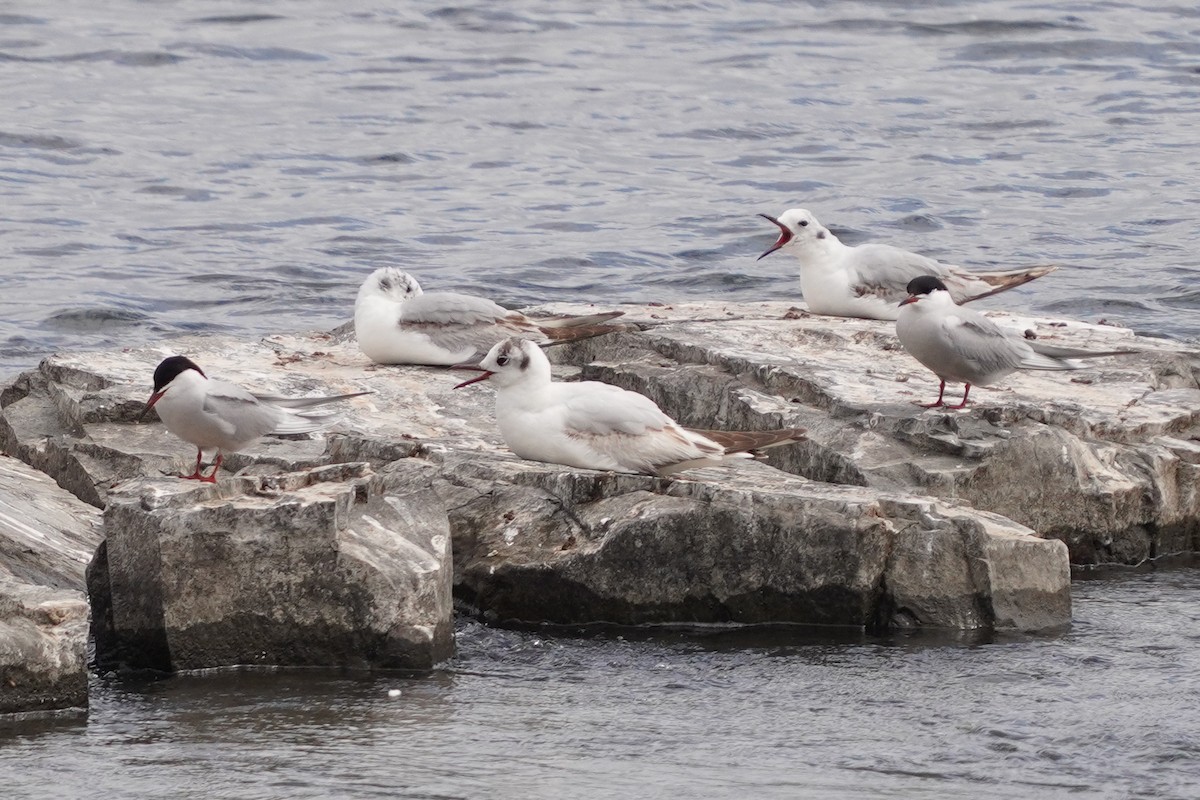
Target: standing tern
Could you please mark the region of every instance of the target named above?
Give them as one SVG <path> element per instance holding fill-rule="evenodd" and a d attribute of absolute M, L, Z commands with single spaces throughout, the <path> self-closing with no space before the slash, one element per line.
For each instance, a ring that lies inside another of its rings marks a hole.
<path fill-rule="evenodd" d="M 1053 271 L 1056 267 L 1047 265 L 1025 269 L 993 272 L 973 272 L 889 245 L 869 243 L 857 246 L 845 245 L 807 210 L 794 207 L 776 218 L 760 214 L 780 229 L 779 239 L 757 258 L 762 258 L 779 250 L 789 250 L 801 263 L 800 283 L 804 298 L 810 310 L 816 314 L 886 320 L 896 320 L 898 312 L 897 302 L 905 297 L 905 286 L 915 277 L 930 275 L 942 279 L 956 302 L 963 303 L 989 296 L 1021 285 Z"/>
<path fill-rule="evenodd" d="M 399 269 L 388 267 L 375 270 L 360 287 L 355 304 L 355 333 L 361 351 L 374 362 L 388 364 L 452 365 L 479 357 L 500 341 L 514 335 L 525 336 L 541 344 L 570 342 L 625 329 L 622 325 L 602 324 L 624 313 L 613 312 L 556 319 L 532 319 L 481 297 L 447 292 L 424 293 L 416 279 Z"/>
<path fill-rule="evenodd" d="M 494 346 L 478 365 L 458 365 L 483 373 L 458 385 L 455 389 L 488 379 L 496 386 L 496 417 L 501 434 L 511 450 L 522 458 L 589 469 L 641 473 L 664 476 L 686 469 L 717 464 L 729 458 L 756 458 L 756 450 L 805 440 L 804 429 L 795 428 L 755 432 L 730 432 L 687 429 L 677 424 L 651 400 L 643 395 L 601 382 L 552 382 L 549 360 L 534 342 L 512 337 Z"/>
<path fill-rule="evenodd" d="M 154 372 L 154 390 L 140 416 L 139 421 L 154 407 L 170 433 L 198 447 L 196 465 L 192 474 L 178 477 L 214 483 L 225 452 L 237 452 L 266 434 L 298 434 L 312 432 L 327 426 L 337 417 L 336 413 L 307 410 L 329 403 L 369 394 L 364 392 L 322 397 L 294 398 L 254 394 L 235 384 L 208 378 L 196 363 L 183 356 L 171 356 L 159 363 Z M 218 448 L 214 468 L 210 476 L 201 476 L 201 464 L 203 449 Z"/>
<path fill-rule="evenodd" d="M 896 329 L 899 340 L 909 354 L 935 373 L 940 378 L 939 397 L 934 403 L 920 405 L 927 408 L 942 407 L 946 381 L 965 383 L 962 402 L 949 408 L 960 409 L 966 406 L 971 385 L 988 386 L 1018 369 L 1041 370 L 1073 370 L 1085 367 L 1073 359 L 1131 354 L 1138 351 L 1122 350 L 1100 352 L 1051 346 L 1022 338 L 1017 332 L 1003 329 L 978 312 L 956 305 L 946 285 L 937 277 L 923 276 L 911 280 L 907 287 L 908 297 L 900 303 Z"/>

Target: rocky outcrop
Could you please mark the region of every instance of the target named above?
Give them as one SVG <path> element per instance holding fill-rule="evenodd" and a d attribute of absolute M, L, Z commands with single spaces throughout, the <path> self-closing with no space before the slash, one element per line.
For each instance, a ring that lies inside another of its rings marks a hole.
<path fill-rule="evenodd" d="M 508 457 L 482 457 L 453 452 L 440 459 L 440 486 L 455 532 L 455 566 L 461 595 L 491 620 L 562 623 L 795 623 L 880 627 L 922 625 L 962 629 L 1040 630 L 1063 625 L 1070 619 L 1069 568 L 1063 543 L 1042 539 L 1009 520 L 925 498 L 812 482 L 755 463 L 736 470 L 716 467 L 694 470 L 681 480 L 564 469 Z"/>
<path fill-rule="evenodd" d="M 87 661 L 88 605 L 84 590 L 84 569 L 100 538 L 99 513 L 55 485 L 49 478 L 15 459 L 0 455 L 0 714 L 50 711 L 87 706 Z"/>
<path fill-rule="evenodd" d="M 314 511 L 304 542 L 249 531 L 278 528 L 294 507 L 358 508 L 364 497 L 412 497 L 448 516 L 458 594 L 490 619 L 551 622 L 778 622 L 1035 630 L 1069 621 L 1068 546 L 1076 562 L 1135 562 L 1167 552 L 1200 549 L 1198 355 L 1183 346 L 1135 338 L 1127 331 L 1095 326 L 1030 324 L 1043 339 L 1094 348 L 1145 347 L 1151 356 L 1101 361 L 1077 373 L 1016 375 L 965 412 L 922 411 L 910 401 L 932 398 L 936 381 L 898 347 L 888 323 L 813 317 L 783 304 L 630 309 L 647 328 L 553 349 L 561 379 L 583 374 L 645 392 L 686 425 L 715 428 L 807 427 L 811 441 L 773 450 L 767 463 L 689 471 L 674 481 L 526 463 L 507 453 L 495 429 L 489 388 L 451 389 L 462 377 L 439 368 L 371 366 L 347 338 L 322 334 L 270 337 L 258 343 L 199 337 L 120 354 L 56 355 L 0 393 L 0 445 L 96 506 L 108 506 L 109 543 L 93 569 L 96 585 L 111 584 L 113 647 L 145 651 L 146 662 L 178 668 L 256 660 L 248 639 L 272 642 L 272 652 L 286 652 L 267 620 L 282 619 L 313 641 L 334 629 L 327 612 L 289 610 L 271 598 L 329 593 L 350 605 L 345 584 L 366 580 L 340 557 L 347 532 L 334 511 Z M 263 392 L 296 395 L 375 391 L 346 404 L 344 422 L 324 439 L 265 439 L 225 462 L 242 476 L 210 488 L 158 477 L 189 468 L 194 451 L 154 423 L 132 424 L 146 399 L 152 368 L 168 352 L 185 352 L 211 373 Z M 267 502 L 261 481 L 287 472 L 312 476 Z M 333 656 L 307 646 L 263 663 L 315 663 Z M 288 574 L 335 575 L 339 589 Z M 150 600 L 119 587 L 140 575 Z M 212 566 L 216 596 L 196 591 L 207 571 Z M 385 639 L 335 638 L 337 649 Z M 268 575 L 251 575 L 252 556 L 270 565 Z M 368 463 L 341 476 L 322 466 Z M 346 511 L 346 519 L 377 518 L 375 511 Z M 121 541 L 118 528 L 140 531 L 138 540 Z M 255 597 L 269 612 L 251 621 Z M 239 626 L 254 633 L 241 643 L 232 633 Z M 235 620 L 224 629 L 205 627 L 215 620 Z M 414 549 L 435 554 L 431 538 Z M 387 627 L 374 618 L 363 630 Z"/>
<path fill-rule="evenodd" d="M 209 485 L 167 479 L 135 479 L 110 492 L 104 516 L 106 547 L 91 570 L 89 588 L 97 608 L 105 612 L 96 636 L 98 659 L 138 668 L 185 670 L 234 665 L 428 669 L 453 654 L 450 536 L 446 515 L 432 489 L 433 470 L 373 473 L 365 463 L 335 465 L 272 476 L 244 476 Z"/>
<path fill-rule="evenodd" d="M 570 358 L 584 365 L 583 376 L 643 392 L 674 412 L 683 424 L 736 428 L 807 427 L 810 442 L 772 455 L 771 464 L 811 479 L 942 497 L 999 514 L 1068 544 L 1073 564 L 1135 564 L 1162 556 L 1200 551 L 1200 351 L 1177 343 L 1136 337 L 1125 329 L 1074 322 L 1035 321 L 991 313 L 996 320 L 1053 344 L 1101 350 L 1135 348 L 1142 354 L 1098 360 L 1073 373 L 1014 373 L 998 387 L 972 390 L 973 405 L 962 411 L 922 410 L 912 403 L 936 398 L 937 379 L 899 348 L 891 323 L 814 316 L 781 304 L 741 305 L 715 314 L 711 303 L 655 309 L 658 325 L 642 333 L 583 343 Z"/>

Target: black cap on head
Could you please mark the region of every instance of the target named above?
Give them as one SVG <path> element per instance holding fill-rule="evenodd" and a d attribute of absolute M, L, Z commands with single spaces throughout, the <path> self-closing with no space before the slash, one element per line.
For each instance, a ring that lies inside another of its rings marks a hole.
<path fill-rule="evenodd" d="M 907 284 L 906 291 L 911 295 L 926 295 L 933 291 L 938 290 L 947 291 L 947 288 L 941 280 L 933 276 L 926 275 L 915 278 Z"/>
<path fill-rule="evenodd" d="M 163 360 L 156 368 L 154 374 L 154 391 L 158 392 L 166 386 L 180 374 L 187 370 L 191 369 L 206 377 L 202 370 L 191 360 L 182 356 L 172 356 Z"/>

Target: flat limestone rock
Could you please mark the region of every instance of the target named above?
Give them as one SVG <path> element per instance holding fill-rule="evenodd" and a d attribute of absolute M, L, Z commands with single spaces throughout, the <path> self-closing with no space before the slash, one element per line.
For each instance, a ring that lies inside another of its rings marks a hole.
<path fill-rule="evenodd" d="M 687 619 L 1041 629 L 1070 620 L 1066 551 L 1029 533 L 1063 539 L 1079 561 L 1116 560 L 1134 563 L 1153 554 L 1196 548 L 1195 435 L 1196 355 L 1178 345 L 1134 338 L 1128 331 L 1093 326 L 1037 327 L 1044 339 L 1086 346 L 1161 346 L 1163 352 L 1122 365 L 1112 358 L 1077 373 L 1015 376 L 1006 389 L 982 393 L 978 409 L 960 413 L 917 409 L 910 400 L 931 398 L 936 381 L 899 349 L 889 323 L 812 317 L 785 304 L 701 305 L 629 309 L 645 328 L 550 350 L 559 378 L 594 377 L 644 392 L 687 425 L 718 428 L 808 427 L 812 441 L 773 450 L 767 463 L 687 472 L 676 482 L 525 463 L 509 455 L 495 428 L 490 387 L 451 388 L 466 376 L 443 368 L 370 365 L 349 337 L 326 334 L 278 335 L 254 343 L 222 337 L 190 337 L 122 353 L 57 354 L 0 393 L 0 444 L 97 506 L 124 493 L 127 482 L 190 470 L 195 451 L 152 419 L 133 424 L 149 393 L 152 367 L 167 354 L 188 354 L 209 373 L 261 392 L 294 395 L 374 391 L 344 404 L 343 420 L 324 436 L 263 440 L 225 459 L 230 471 L 258 477 L 339 462 L 368 462 L 377 470 L 431 469 L 451 522 L 459 593 L 495 619 L 566 619 L 544 596 L 548 569 L 570 595 L 571 621 Z M 484 557 L 507 532 L 470 497 L 490 491 L 494 503 L 541 509 L 547 541 L 607 541 L 593 560 L 557 557 L 536 568 L 533 552 L 512 551 L 505 565 Z M 591 585 L 585 575 L 633 540 L 645 513 L 658 517 L 655 575 L 683 569 L 679 582 L 697 581 L 693 595 Z M 726 578 L 676 564 L 686 549 L 667 547 L 671 536 L 697 536 L 710 518 L 730 532 L 729 547 L 744 539 L 748 559 L 785 560 L 796 573 L 784 581 L 757 564 L 759 579 L 728 572 L 728 552 L 714 555 Z M 818 556 L 862 565 L 863 573 L 839 573 L 837 589 L 804 582 Z M 555 480 L 577 487 L 557 506 L 541 494 Z M 788 527 L 789 514 L 806 522 Z"/>
<path fill-rule="evenodd" d="M 801 308 L 778 303 L 719 306 L 703 302 L 651 309 L 655 326 L 636 335 L 621 334 L 580 344 L 570 358 L 585 365 L 582 376 L 646 393 L 685 425 L 753 429 L 796 426 L 808 428 L 809 443 L 773 453 L 768 463 L 811 479 L 938 496 L 999 514 L 1068 544 L 1073 564 L 1137 564 L 1149 559 L 1200 549 L 1200 350 L 1166 340 L 1137 337 L 1127 329 L 1073 322 L 1020 319 L 1000 313 L 988 314 L 999 324 L 1026 331 L 1051 344 L 1097 350 L 1136 349 L 1140 354 L 1098 359 L 1076 372 L 1015 372 L 995 388 L 972 388 L 972 403 L 966 410 L 920 409 L 913 401 L 930 402 L 937 396 L 937 378 L 901 349 L 890 322 L 812 316 Z"/>
<path fill-rule="evenodd" d="M 106 549 L 92 569 L 90 591 L 105 618 L 96 633 L 98 661 L 162 670 L 189 670 L 238 665 L 429 669 L 453 654 L 450 539 L 447 517 L 431 487 L 434 471 L 407 471 L 402 480 L 360 464 L 340 464 L 271 476 L 245 476 L 206 486 L 187 481 L 145 478 L 129 481 L 110 493 L 105 515 Z"/>
<path fill-rule="evenodd" d="M 99 513 L 59 487 L 45 475 L 10 457 L 0 455 L 0 714 L 42 712 L 87 706 L 87 662 L 88 606 L 84 583 L 84 570 L 100 538 Z"/>
<path fill-rule="evenodd" d="M 627 624 L 668 623 L 796 623 L 874 627 L 921 625 L 962 629 L 1041 630 L 1065 625 L 1070 619 L 1069 565 L 1065 546 L 1002 518 L 927 498 L 810 481 L 755 463 L 734 470 L 718 467 L 692 470 L 675 480 L 568 469 L 516 459 L 452 453 L 442 457 L 440 486 L 455 532 L 455 566 L 461 595 L 493 620 L 568 624 L 582 621 Z"/>

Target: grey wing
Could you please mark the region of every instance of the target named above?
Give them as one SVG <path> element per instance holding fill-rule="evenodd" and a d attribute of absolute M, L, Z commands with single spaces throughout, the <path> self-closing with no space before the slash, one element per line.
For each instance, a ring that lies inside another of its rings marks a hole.
<path fill-rule="evenodd" d="M 252 439 L 273 431 L 285 412 L 261 402 L 252 394 L 240 386 L 222 381 L 210 380 L 207 394 L 202 408 L 226 434 L 236 439 Z"/>
<path fill-rule="evenodd" d="M 898 302 L 908 296 L 907 285 L 913 278 L 929 275 L 944 279 L 949 275 L 949 267 L 937 260 L 895 247 L 881 244 L 865 244 L 853 248 L 853 265 L 858 274 L 859 284 L 855 288 L 860 296 L 871 294 L 878 296 L 885 300 Z"/>
<path fill-rule="evenodd" d="M 443 292 L 432 292 L 413 297 L 403 302 L 401 306 L 400 320 L 401 324 L 437 324 L 460 325 L 487 323 L 495 323 L 510 312 L 501 306 L 485 298 L 462 294 Z"/>
<path fill-rule="evenodd" d="M 1021 366 L 1029 349 L 1024 343 L 983 316 L 948 315 L 942 324 L 948 343 L 955 356 L 968 366 L 977 376 L 974 382 L 985 382 L 989 376 L 1011 372 Z"/>
<path fill-rule="evenodd" d="M 563 421 L 569 431 L 592 435 L 622 434 L 637 435 L 647 430 L 660 428 L 674 422 L 653 401 L 643 395 L 614 386 L 592 381 L 571 385 L 571 394 L 563 400 L 567 411 Z"/>
<path fill-rule="evenodd" d="M 437 346 L 454 352 L 472 348 L 481 354 L 486 352 L 496 343 L 514 335 L 522 335 L 540 342 L 546 338 L 534 324 L 520 313 L 508 310 L 485 298 L 451 293 L 428 293 L 406 300 L 402 305 L 399 321 L 400 327 L 424 334 Z"/>
<path fill-rule="evenodd" d="M 589 446 L 626 468 L 654 475 L 663 466 L 699 458 L 721 456 L 723 448 L 700 437 L 692 437 L 645 396 L 605 384 L 587 382 L 576 385 L 581 389 L 565 400 L 566 410 L 564 421 L 567 435 L 586 441 Z"/>

